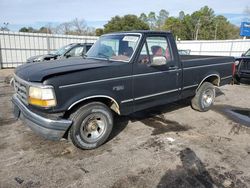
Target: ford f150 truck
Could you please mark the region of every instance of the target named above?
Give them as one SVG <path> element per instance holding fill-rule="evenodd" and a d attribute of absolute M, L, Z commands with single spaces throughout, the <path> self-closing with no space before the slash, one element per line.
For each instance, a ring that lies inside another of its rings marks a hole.
<path fill-rule="evenodd" d="M 221 86 L 231 82 L 234 63 L 234 57 L 196 56 L 179 56 L 175 41 L 170 32 L 143 31 L 133 31 L 108 34 L 101 36 L 91 48 L 83 59 L 72 59 L 60 60 L 47 63 L 26 64 L 19 67 L 15 70 L 14 81 L 15 93 L 12 99 L 14 106 L 14 113 L 17 118 L 21 118 L 33 131 L 46 138 L 56 140 L 65 137 L 70 138 L 74 145 L 82 149 L 93 149 L 104 143 L 109 136 L 113 127 L 113 114 L 126 115 L 148 108 L 168 103 L 193 96 L 191 104 L 194 109 L 202 112 L 210 109 L 215 99 L 215 86 Z"/>

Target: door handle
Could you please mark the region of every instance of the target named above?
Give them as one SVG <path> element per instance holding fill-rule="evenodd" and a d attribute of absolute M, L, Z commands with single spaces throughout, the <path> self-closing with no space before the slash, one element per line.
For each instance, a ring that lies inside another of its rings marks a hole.
<path fill-rule="evenodd" d="M 179 68 L 176 66 L 170 66 L 169 68 L 170 70 L 177 69 Z"/>

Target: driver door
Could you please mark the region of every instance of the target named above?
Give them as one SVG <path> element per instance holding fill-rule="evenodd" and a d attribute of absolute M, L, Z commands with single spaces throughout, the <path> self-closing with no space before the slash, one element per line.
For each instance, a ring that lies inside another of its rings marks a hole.
<path fill-rule="evenodd" d="M 155 36 L 153 35 L 151 36 L 147 36 L 143 46 L 137 60 L 133 65 L 133 70 L 134 104 L 134 110 L 136 111 L 158 105 L 173 101 L 177 99 L 179 94 L 179 85 L 178 87 L 179 79 L 179 70 L 177 61 L 173 57 L 169 43 L 168 39 L 165 35 L 159 36 L 160 35 Z M 159 58 L 165 60 L 160 65 L 154 62 Z"/>

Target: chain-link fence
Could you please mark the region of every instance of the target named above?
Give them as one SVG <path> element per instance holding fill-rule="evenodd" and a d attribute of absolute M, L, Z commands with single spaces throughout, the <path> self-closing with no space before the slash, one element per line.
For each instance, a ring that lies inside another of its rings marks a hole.
<path fill-rule="evenodd" d="M 88 36 L 82 36 L 62 35 L 46 34 L 34 33 L 12 32 L 0 31 L 0 68 L 12 68 L 25 63 L 28 58 L 32 56 L 40 55 L 48 53 L 65 45 L 72 43 L 94 43 L 98 37 Z"/>

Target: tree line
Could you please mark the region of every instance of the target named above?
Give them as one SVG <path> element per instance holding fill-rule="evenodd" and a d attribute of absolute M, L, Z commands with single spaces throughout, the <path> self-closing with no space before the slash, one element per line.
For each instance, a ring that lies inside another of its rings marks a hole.
<path fill-rule="evenodd" d="M 166 20 L 164 25 L 162 27 L 163 30 L 171 30 L 177 38 L 184 40 L 208 40 L 215 39 L 213 40 L 220 39 L 235 39 L 239 38 L 239 27 L 236 26 L 230 23 L 224 16 L 220 15 L 215 16 L 214 10 L 206 6 L 197 11 L 196 11 L 191 14 L 186 14 L 182 11 L 180 12 L 178 17 L 170 17 Z"/>
<path fill-rule="evenodd" d="M 227 20 L 227 18 L 221 15 L 215 15 L 214 10 L 207 6 L 203 6 L 200 10 L 196 11 L 191 14 L 187 14 L 186 15 L 184 11 L 180 11 L 178 17 L 169 16 L 169 12 L 163 9 L 157 14 L 155 12 L 151 12 L 148 14 L 143 13 L 138 17 L 134 15 L 128 15 L 121 17 L 117 16 L 113 18 L 105 25 L 103 30 L 99 29 L 97 35 L 104 33 L 106 33 L 130 29 L 131 30 L 138 29 L 155 30 L 171 31 L 177 39 L 186 40 L 201 40 L 224 39 L 235 39 L 239 38 L 239 27 L 232 24 Z M 123 23 L 122 25 L 119 23 Z"/>
<path fill-rule="evenodd" d="M 19 32 L 23 32 L 40 33 L 57 34 L 76 35 L 95 35 L 95 28 L 91 27 L 88 27 L 84 19 L 79 20 L 78 18 L 74 18 L 76 19 L 66 22 L 64 22 L 56 26 L 51 26 L 50 24 L 46 26 L 44 26 L 39 29 L 35 29 L 32 27 L 24 27 L 19 30 Z"/>

